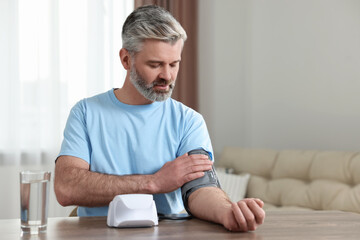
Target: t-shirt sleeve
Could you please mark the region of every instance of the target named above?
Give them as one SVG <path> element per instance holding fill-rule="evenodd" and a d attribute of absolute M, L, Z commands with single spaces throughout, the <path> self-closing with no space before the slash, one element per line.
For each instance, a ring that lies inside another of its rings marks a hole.
<path fill-rule="evenodd" d="M 86 109 L 85 105 L 84 100 L 79 102 L 71 109 L 66 125 L 64 132 L 64 137 L 59 155 L 59 156 L 66 155 L 72 156 L 80 158 L 84 160 L 90 164 L 91 147 L 88 134 L 86 123 Z"/>
<path fill-rule="evenodd" d="M 183 136 L 181 140 L 180 145 L 178 152 L 178 157 L 192 150 L 197 149 L 203 149 L 209 153 L 212 160 L 214 160 L 213 154 L 213 150 L 209 134 L 207 128 L 206 124 L 202 116 L 198 113 L 195 112 L 186 118 L 185 124 L 183 128 Z"/>

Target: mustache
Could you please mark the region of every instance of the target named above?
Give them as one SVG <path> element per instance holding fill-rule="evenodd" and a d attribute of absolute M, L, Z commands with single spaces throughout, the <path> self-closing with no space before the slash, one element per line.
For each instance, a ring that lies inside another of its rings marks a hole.
<path fill-rule="evenodd" d="M 151 84 L 152 86 L 152 87 L 157 86 L 161 85 L 159 86 L 169 85 L 170 88 L 173 88 L 174 86 L 174 81 L 170 80 L 162 79 L 158 79 Z"/>

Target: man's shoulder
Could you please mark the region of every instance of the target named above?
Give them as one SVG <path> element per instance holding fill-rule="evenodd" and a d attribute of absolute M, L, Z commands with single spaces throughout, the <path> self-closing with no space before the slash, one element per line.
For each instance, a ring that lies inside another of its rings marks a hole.
<path fill-rule="evenodd" d="M 97 102 L 109 101 L 110 99 L 110 95 L 113 90 L 112 89 L 110 90 L 105 92 L 99 93 L 90 97 L 84 99 L 84 101 L 92 103 L 92 102 L 96 103 Z"/>
<path fill-rule="evenodd" d="M 78 111 L 82 112 L 86 112 L 90 110 L 90 111 L 94 109 L 101 108 L 104 104 L 108 104 L 109 101 L 111 101 L 111 98 L 109 97 L 110 93 L 111 90 L 89 97 L 85 98 L 84 98 L 80 100 L 73 106 L 72 111 L 78 112 Z"/>
<path fill-rule="evenodd" d="M 172 108 L 180 109 L 180 110 L 193 112 L 198 113 L 195 110 L 188 106 L 183 103 L 180 102 L 172 98 L 169 98 L 168 101 L 167 101 Z"/>
<path fill-rule="evenodd" d="M 168 101 L 168 103 L 172 110 L 186 118 L 202 118 L 202 116 L 201 114 L 190 107 L 174 99 L 170 98 Z"/>
<path fill-rule="evenodd" d="M 77 103 L 77 105 L 80 105 L 84 107 L 88 107 L 90 106 L 102 104 L 107 103 L 110 101 L 111 101 L 110 94 L 111 94 L 111 90 L 109 91 L 108 91 L 94 95 L 90 97 L 84 98 Z"/>

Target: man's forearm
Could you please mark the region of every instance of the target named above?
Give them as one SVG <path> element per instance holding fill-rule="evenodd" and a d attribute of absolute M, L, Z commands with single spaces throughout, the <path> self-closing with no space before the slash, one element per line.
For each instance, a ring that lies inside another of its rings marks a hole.
<path fill-rule="evenodd" d="M 152 175 L 131 175 L 123 176 L 109 175 L 88 171 L 89 170 L 73 167 L 66 167 L 62 169 L 56 169 L 55 175 L 61 174 L 62 178 L 55 178 L 55 189 L 59 203 L 64 206 L 72 205 L 87 206 L 91 207 L 108 205 L 115 196 L 120 194 L 141 193 L 147 193 L 151 194 L 154 190 L 152 184 Z"/>
<path fill-rule="evenodd" d="M 227 196 L 220 188 L 212 187 L 204 187 L 206 188 L 201 188 L 197 190 L 191 194 L 188 200 L 189 209 L 194 216 L 201 219 L 218 223 L 223 224 L 223 218 L 225 212 L 231 211 L 231 202 Z"/>
<path fill-rule="evenodd" d="M 204 172 L 212 169 L 212 162 L 202 155 L 194 155 L 188 156 L 185 154 L 172 161 L 167 162 L 156 173 L 149 175 L 127 175 L 123 176 L 102 174 L 89 171 L 89 164 L 85 161 L 79 158 L 71 156 L 60 156 L 56 162 L 55 175 L 55 193 L 60 204 L 64 206 L 73 205 L 77 205 L 90 207 L 103 206 L 108 205 L 113 198 L 117 195 L 124 194 L 133 194 L 137 193 L 148 194 L 168 193 L 174 191 L 187 182 L 203 176 Z"/>

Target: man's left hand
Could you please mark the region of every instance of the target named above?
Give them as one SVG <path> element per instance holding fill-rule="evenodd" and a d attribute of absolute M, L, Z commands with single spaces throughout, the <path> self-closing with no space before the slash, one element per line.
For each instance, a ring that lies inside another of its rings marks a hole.
<path fill-rule="evenodd" d="M 232 231 L 239 231 L 243 232 L 252 231 L 256 230 L 257 227 L 264 222 L 265 216 L 265 212 L 262 208 L 264 204 L 260 199 L 251 198 L 247 198 L 231 204 L 231 206 L 223 216 L 223 220 L 222 223 L 227 230 Z"/>

